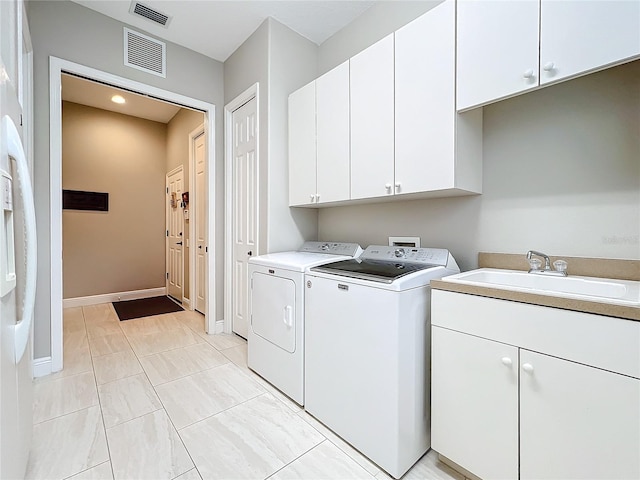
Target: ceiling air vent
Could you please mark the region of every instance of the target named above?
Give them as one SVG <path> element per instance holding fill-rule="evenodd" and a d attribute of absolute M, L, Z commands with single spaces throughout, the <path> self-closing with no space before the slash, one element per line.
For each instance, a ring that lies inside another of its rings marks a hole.
<path fill-rule="evenodd" d="M 124 27 L 124 65 L 141 70 L 162 77 L 166 77 L 166 44 L 153 38 Z"/>
<path fill-rule="evenodd" d="M 139 2 L 133 1 L 131 4 L 129 11 L 131 13 L 142 17 L 166 28 L 170 22 L 171 18 L 167 15 L 163 13 L 153 9 Z"/>

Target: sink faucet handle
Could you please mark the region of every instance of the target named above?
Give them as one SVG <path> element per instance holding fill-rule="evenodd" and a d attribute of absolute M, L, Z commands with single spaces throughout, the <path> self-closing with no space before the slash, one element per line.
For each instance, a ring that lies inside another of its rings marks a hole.
<path fill-rule="evenodd" d="M 530 270 L 532 271 L 539 270 L 542 264 L 542 262 L 540 259 L 536 258 L 529 258 L 528 261 L 530 266 Z"/>
<path fill-rule="evenodd" d="M 549 270 L 551 269 L 550 260 L 549 256 L 541 252 L 533 250 L 529 250 L 527 254 L 527 258 L 530 262 L 532 260 L 532 256 L 534 255 L 545 259 L 545 270 Z"/>
<path fill-rule="evenodd" d="M 559 260 L 553 261 L 553 265 L 556 271 L 561 272 L 565 272 L 567 271 L 568 263 L 564 260 Z"/>

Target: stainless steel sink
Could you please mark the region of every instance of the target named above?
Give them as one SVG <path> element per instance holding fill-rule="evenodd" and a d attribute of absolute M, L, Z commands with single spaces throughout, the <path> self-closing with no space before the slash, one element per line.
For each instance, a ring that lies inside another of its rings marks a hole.
<path fill-rule="evenodd" d="M 640 282 L 590 277 L 571 276 L 563 277 L 536 275 L 521 271 L 483 268 L 447 277 L 443 280 L 458 283 L 546 295 L 580 299 L 626 305 L 640 305 Z"/>

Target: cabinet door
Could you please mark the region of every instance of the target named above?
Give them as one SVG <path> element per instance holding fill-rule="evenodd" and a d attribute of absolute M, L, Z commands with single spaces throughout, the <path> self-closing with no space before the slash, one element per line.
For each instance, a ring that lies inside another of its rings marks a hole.
<path fill-rule="evenodd" d="M 466 0 L 458 3 L 457 26 L 457 109 L 461 110 L 487 103 L 535 88 L 538 84 L 539 38 L 539 0 L 498 1 L 492 0 Z"/>
<path fill-rule="evenodd" d="M 455 76 L 455 2 L 449 0 L 423 15 L 395 33 L 395 138 L 395 194 L 438 190 L 454 187 Z"/>
<path fill-rule="evenodd" d="M 393 194 L 394 172 L 394 47 L 393 34 L 391 34 L 350 59 L 351 143 L 351 199 L 376 197 Z"/>
<path fill-rule="evenodd" d="M 540 51 L 540 83 L 545 84 L 635 57 L 640 56 L 640 2 L 633 0 L 560 1 L 556 0 L 541 0 Z"/>
<path fill-rule="evenodd" d="M 345 200 L 350 199 L 350 137 L 349 114 L 349 62 L 347 61 L 320 77 L 316 81 L 317 133 L 317 203 Z"/>
<path fill-rule="evenodd" d="M 316 187 L 316 90 L 315 81 L 290 94 L 288 106 L 289 146 L 289 205 L 294 206 L 315 203 Z"/>
<path fill-rule="evenodd" d="M 479 477 L 490 479 L 518 479 L 518 349 L 512 346 L 437 327 L 432 327 L 432 361 L 431 420 L 432 448 Z"/>
<path fill-rule="evenodd" d="M 640 380 L 521 349 L 520 422 L 520 471 L 522 480 L 535 479 L 623 479 L 640 478 Z"/>

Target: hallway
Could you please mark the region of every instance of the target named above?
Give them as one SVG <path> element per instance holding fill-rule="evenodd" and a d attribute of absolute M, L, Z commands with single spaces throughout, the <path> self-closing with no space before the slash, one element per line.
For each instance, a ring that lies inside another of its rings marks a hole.
<path fill-rule="evenodd" d="M 34 392 L 34 438 L 26 479 L 96 479 L 305 478 L 345 478 L 378 479 L 389 478 L 374 465 L 246 367 L 246 341 L 233 335 L 207 335 L 204 331 L 204 316 L 188 311 L 119 322 L 111 303 L 66 309 L 64 313 L 65 370 L 36 380 Z M 404 478 L 462 479 L 428 453 Z"/>

